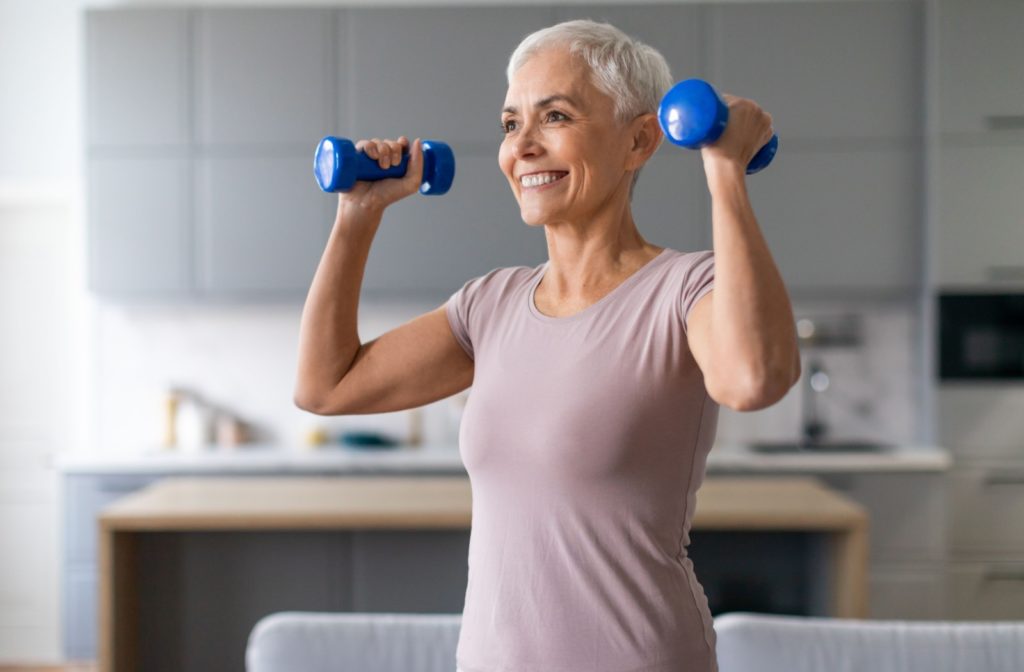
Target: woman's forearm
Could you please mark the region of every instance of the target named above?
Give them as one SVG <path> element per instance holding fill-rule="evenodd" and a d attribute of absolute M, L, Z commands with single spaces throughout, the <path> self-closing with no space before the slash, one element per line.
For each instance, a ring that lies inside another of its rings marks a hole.
<path fill-rule="evenodd" d="M 381 214 L 361 212 L 357 214 L 345 213 L 339 205 L 337 217 L 309 290 L 301 318 L 295 400 L 296 404 L 303 408 L 314 407 L 347 373 L 361 345 L 357 327 L 358 304 L 365 267 L 374 235 L 381 220 Z"/>
<path fill-rule="evenodd" d="M 793 312 L 786 289 L 757 222 L 747 193 L 744 168 L 734 163 L 710 161 L 705 164 L 712 205 L 713 246 L 715 254 L 715 283 L 711 319 L 714 348 L 713 360 L 724 380 L 742 381 L 749 394 L 773 403 L 783 396 L 799 377 L 800 363 Z"/>

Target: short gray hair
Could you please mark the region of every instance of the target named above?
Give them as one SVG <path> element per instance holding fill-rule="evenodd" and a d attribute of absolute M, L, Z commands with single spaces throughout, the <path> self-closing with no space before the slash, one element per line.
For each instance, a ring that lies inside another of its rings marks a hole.
<path fill-rule="evenodd" d="M 525 37 L 512 53 L 507 68 L 507 79 L 510 84 L 515 72 L 535 53 L 552 46 L 566 46 L 570 54 L 581 57 L 589 65 L 593 84 L 614 100 L 616 121 L 626 123 L 643 113 L 656 113 L 662 98 L 674 83 L 668 63 L 658 50 L 626 34 L 611 24 L 582 19 L 563 22 L 537 31 Z M 639 167 L 634 174 L 630 189 L 630 199 L 640 173 Z"/>

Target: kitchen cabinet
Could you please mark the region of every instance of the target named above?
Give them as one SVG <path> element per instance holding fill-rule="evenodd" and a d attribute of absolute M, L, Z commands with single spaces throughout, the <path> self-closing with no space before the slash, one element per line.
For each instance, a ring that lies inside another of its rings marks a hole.
<path fill-rule="evenodd" d="M 98 631 L 98 581 L 99 571 L 97 557 L 98 511 L 120 497 L 140 489 L 159 479 L 161 475 L 136 473 L 132 474 L 83 474 L 65 475 L 61 482 L 61 507 L 63 546 L 62 570 L 63 600 L 62 624 L 64 657 L 69 660 L 88 660 L 96 658 Z"/>
<path fill-rule="evenodd" d="M 138 156 L 105 156 L 97 153 L 88 157 L 87 192 L 89 287 L 97 292 L 118 297 L 178 297 L 188 295 L 193 288 L 192 271 L 192 231 L 189 208 L 191 163 L 182 156 L 148 153 Z"/>
<path fill-rule="evenodd" d="M 309 287 L 329 236 L 337 201 L 316 189 L 308 170 L 312 163 L 304 151 L 273 156 L 257 155 L 204 156 L 196 159 L 196 202 L 195 219 L 197 240 L 192 248 L 196 256 L 198 292 L 220 296 L 255 294 L 269 296 Z"/>
<path fill-rule="evenodd" d="M 860 145 L 885 146 L 880 140 L 903 140 L 921 137 L 923 129 L 923 54 L 924 7 L 922 2 L 868 2 L 722 3 L 709 7 L 707 24 L 709 72 L 718 91 L 753 99 L 771 114 L 780 142 L 778 161 L 794 146 L 833 149 L 842 154 Z"/>
<path fill-rule="evenodd" d="M 677 78 L 705 76 L 723 91 L 754 98 L 774 115 L 782 145 L 773 167 L 748 181 L 757 216 L 788 287 L 795 297 L 909 293 L 919 276 L 922 3 L 816 3 L 772 5 L 611 6 L 382 8 L 190 8 L 168 11 L 92 7 L 86 13 L 90 133 L 86 152 L 90 172 L 99 161 L 180 161 L 165 199 L 180 199 L 158 217 L 129 228 L 143 195 L 129 208 L 109 179 L 89 179 L 90 287 L 104 297 L 247 298 L 304 297 L 333 222 L 337 198 L 318 191 L 311 175 L 312 151 L 320 137 L 331 132 L 351 137 L 417 136 L 450 142 L 459 158 L 455 186 L 444 198 L 409 197 L 386 211 L 363 280 L 367 297 L 444 300 L 465 281 L 499 266 L 540 264 L 547 256 L 543 230 L 522 224 L 514 197 L 497 165 L 500 108 L 506 91 L 505 70 L 509 54 L 523 36 L 554 21 L 585 16 L 610 21 L 662 50 Z M 713 247 L 710 202 L 699 154 L 665 143 L 642 173 L 634 200 L 634 216 L 643 235 L 656 244 L 689 251 Z M 125 64 L 142 58 L 172 83 L 159 93 L 158 133 L 150 140 L 131 126 L 140 122 L 132 102 L 152 84 Z M 138 35 L 151 35 L 159 46 L 150 54 Z M 140 195 L 159 188 L 139 184 Z M 869 35 L 873 49 L 860 49 Z"/>
<path fill-rule="evenodd" d="M 930 97 L 936 132 L 932 142 L 933 168 L 929 249 L 934 283 L 943 288 L 1018 288 L 1024 285 L 1024 265 L 1019 252 L 1024 246 L 1024 199 L 1020 187 L 1020 166 L 1024 156 L 1024 84 L 1018 64 L 1024 61 L 1024 5 L 1014 0 L 993 0 L 975 4 L 962 0 L 939 0 L 935 6 L 934 94 Z"/>
<path fill-rule="evenodd" d="M 552 10 L 546 7 L 519 6 L 515 7 L 439 7 L 353 8 L 348 11 L 347 31 L 337 39 L 345 46 L 344 59 L 350 70 L 351 84 L 341 105 L 337 128 L 347 137 L 418 137 L 456 143 L 457 161 L 467 154 L 490 157 L 496 161 L 497 149 L 501 141 L 500 116 L 507 87 L 505 69 L 509 55 L 524 36 L 553 22 Z M 456 186 L 465 173 L 457 162 Z"/>
<path fill-rule="evenodd" d="M 196 123 L 196 141 L 199 146 L 242 145 L 255 150 L 290 145 L 307 152 L 311 169 L 312 149 L 318 140 L 329 131 L 336 101 L 333 77 L 342 62 L 337 51 L 346 44 L 335 40 L 335 20 L 339 15 L 328 8 L 203 9 L 194 12 L 195 36 L 193 101 Z"/>
<path fill-rule="evenodd" d="M 938 112 L 939 127 L 944 135 L 959 134 L 993 134 L 1003 138 L 1013 137 L 1017 143 L 1024 142 L 1024 79 L 1020 66 L 1024 61 L 1024 5 L 1018 0 L 987 0 L 983 2 L 972 2 L 968 0 L 938 0 L 935 4 L 937 17 L 938 91 Z"/>
<path fill-rule="evenodd" d="M 1024 192 L 1021 188 L 1021 167 L 1024 163 L 1024 139 L 1015 145 L 993 136 L 987 136 L 968 144 L 944 139 L 938 151 L 936 202 L 931 257 L 934 261 L 934 277 L 939 286 L 945 288 L 972 288 L 1021 287 L 1024 281 Z"/>
<path fill-rule="evenodd" d="M 876 473 L 859 472 L 822 474 L 817 477 L 829 487 L 866 507 L 870 518 L 869 577 L 869 612 L 872 619 L 894 619 L 939 620 L 946 618 L 945 580 L 947 547 L 947 493 L 949 488 L 946 472 Z"/>
<path fill-rule="evenodd" d="M 923 123 L 923 3 L 876 2 L 826 3 L 723 4 L 707 8 L 707 57 L 711 81 L 719 91 L 753 99 L 771 115 L 781 145 L 771 167 L 748 179 L 748 189 L 758 220 L 786 286 L 795 298 L 812 299 L 851 295 L 912 296 L 920 282 L 923 213 L 920 206 Z"/>
<path fill-rule="evenodd" d="M 162 149 L 187 147 L 189 140 L 189 47 L 188 12 L 182 9 L 115 10 L 85 12 L 85 72 L 86 134 L 88 146 L 93 150 L 103 148 L 139 148 Z"/>
<path fill-rule="evenodd" d="M 854 295 L 910 295 L 918 285 L 921 264 L 920 155 L 917 145 L 895 145 L 884 148 L 865 147 L 840 151 L 795 148 L 780 149 L 771 167 L 749 178 L 747 188 L 759 224 L 786 285 L 794 297 L 807 299 Z"/>
<path fill-rule="evenodd" d="M 989 464 L 994 461 L 1002 463 L 1024 461 L 1024 415 L 1020 411 L 1024 406 L 1024 386 L 999 383 L 989 384 L 965 381 L 941 385 L 937 397 L 937 432 L 956 460 L 964 464 Z"/>
<path fill-rule="evenodd" d="M 333 222 L 337 200 L 318 191 L 312 176 L 312 151 L 334 118 L 338 79 L 333 37 L 344 15 L 333 10 L 254 8 L 162 11 L 131 9 L 91 9 L 86 12 L 86 48 L 89 130 L 86 146 L 89 288 L 111 300 L 300 297 L 307 291 Z"/>
<path fill-rule="evenodd" d="M 948 510 L 949 559 L 946 577 L 947 609 L 950 618 L 969 620 L 1022 620 L 1024 615 L 1024 529 L 1019 514 L 1024 497 L 1024 436 L 1018 431 L 1020 427 L 1020 391 L 1004 385 L 950 384 L 938 387 L 937 399 L 940 416 L 950 413 L 939 425 L 940 439 L 951 447 L 956 460 L 950 473 L 950 493 L 947 504 Z"/>

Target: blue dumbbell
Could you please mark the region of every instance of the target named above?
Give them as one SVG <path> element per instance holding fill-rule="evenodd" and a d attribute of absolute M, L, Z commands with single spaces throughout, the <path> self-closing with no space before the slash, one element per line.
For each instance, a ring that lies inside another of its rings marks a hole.
<path fill-rule="evenodd" d="M 678 83 L 667 92 L 659 105 L 658 116 L 661 127 L 667 138 L 675 144 L 691 149 L 698 149 L 714 143 L 725 130 L 728 120 L 728 105 L 710 84 L 700 79 L 688 79 Z M 757 152 L 746 168 L 746 174 L 753 174 L 769 166 L 778 148 L 778 135 L 773 135 L 769 142 Z"/>
<path fill-rule="evenodd" d="M 332 136 L 326 136 L 320 142 L 316 150 L 314 160 L 314 174 L 321 189 L 326 192 L 342 192 L 350 190 L 357 181 L 374 181 L 389 178 L 400 178 L 406 174 L 409 157 L 408 152 L 404 153 L 399 163 L 383 170 L 377 160 L 370 158 L 362 151 L 356 151 L 353 141 Z M 455 175 L 455 164 L 453 152 L 447 144 L 437 141 L 423 140 L 421 144 L 423 152 L 423 172 L 420 193 L 427 195 L 442 195 L 450 189 Z"/>

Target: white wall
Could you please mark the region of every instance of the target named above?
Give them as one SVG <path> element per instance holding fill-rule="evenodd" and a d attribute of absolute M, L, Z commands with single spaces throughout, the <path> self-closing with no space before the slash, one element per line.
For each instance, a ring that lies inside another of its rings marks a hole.
<path fill-rule="evenodd" d="M 80 134 L 78 57 L 78 3 L 70 0 L 0 0 L 0 325 L 0 495 L 0 662 L 57 660 L 60 642 L 58 489 L 48 458 L 55 450 L 78 443 L 87 423 L 81 401 L 86 393 L 90 337 L 85 298 L 81 288 L 80 164 Z"/>

